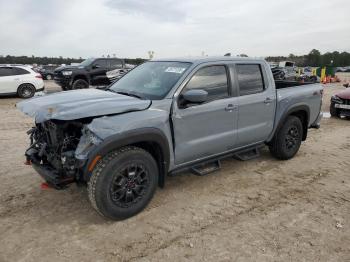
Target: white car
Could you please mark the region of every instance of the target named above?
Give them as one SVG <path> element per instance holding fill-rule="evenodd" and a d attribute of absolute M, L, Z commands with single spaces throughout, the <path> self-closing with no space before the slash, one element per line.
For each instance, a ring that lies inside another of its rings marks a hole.
<path fill-rule="evenodd" d="M 28 66 L 6 65 L 0 65 L 0 95 L 17 95 L 23 98 L 29 98 L 33 96 L 37 92 L 44 90 L 44 83 L 41 74 L 36 72 Z"/>

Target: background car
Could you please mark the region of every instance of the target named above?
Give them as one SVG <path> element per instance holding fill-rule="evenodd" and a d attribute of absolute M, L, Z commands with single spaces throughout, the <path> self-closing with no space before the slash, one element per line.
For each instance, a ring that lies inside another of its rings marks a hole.
<path fill-rule="evenodd" d="M 49 80 L 53 80 L 54 76 L 54 70 L 59 66 L 51 65 L 45 65 L 41 66 L 38 70 L 38 72 L 42 75 L 43 79 Z"/>
<path fill-rule="evenodd" d="M 44 91 L 44 83 L 41 74 L 34 71 L 34 70 L 27 66 L 0 65 L 0 95 L 17 95 L 23 98 L 29 98 L 34 96 L 35 92 Z"/>
<path fill-rule="evenodd" d="M 333 95 L 331 98 L 330 112 L 331 116 L 336 117 L 344 116 L 349 117 L 350 117 L 350 89 L 345 89 Z"/>

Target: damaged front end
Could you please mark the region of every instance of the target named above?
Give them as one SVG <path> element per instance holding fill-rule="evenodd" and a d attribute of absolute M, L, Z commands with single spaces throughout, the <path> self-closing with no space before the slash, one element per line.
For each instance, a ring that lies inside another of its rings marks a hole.
<path fill-rule="evenodd" d="M 83 179 L 83 167 L 89 152 L 94 146 L 103 141 L 93 134 L 86 126 L 91 120 L 86 119 L 84 120 L 63 121 L 61 120 L 49 120 L 41 123 L 37 123 L 35 127 L 28 131 L 30 138 L 30 147 L 26 150 L 25 155 L 27 159 L 27 163 L 30 163 L 33 167 L 44 179 L 49 185 L 57 189 L 65 188 L 69 184 L 75 182 L 85 182 Z"/>

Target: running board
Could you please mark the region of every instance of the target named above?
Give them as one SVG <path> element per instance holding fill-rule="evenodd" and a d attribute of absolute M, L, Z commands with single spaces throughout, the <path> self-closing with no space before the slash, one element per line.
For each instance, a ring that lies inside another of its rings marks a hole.
<path fill-rule="evenodd" d="M 221 169 L 221 164 L 220 160 L 216 160 L 214 161 L 205 163 L 195 166 L 191 167 L 190 169 L 193 174 L 199 176 L 204 176 Z"/>
<path fill-rule="evenodd" d="M 233 155 L 234 158 L 238 160 L 245 161 L 257 158 L 260 156 L 259 148 L 257 147 L 254 148 L 242 151 L 239 152 Z"/>

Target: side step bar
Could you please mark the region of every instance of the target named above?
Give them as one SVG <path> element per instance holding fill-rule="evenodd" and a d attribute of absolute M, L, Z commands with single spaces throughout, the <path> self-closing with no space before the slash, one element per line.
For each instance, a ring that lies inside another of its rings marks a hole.
<path fill-rule="evenodd" d="M 221 169 L 221 163 L 219 159 L 214 161 L 205 163 L 195 166 L 194 166 L 190 169 L 193 174 L 199 176 L 203 176 L 213 172 L 217 171 Z"/>
<path fill-rule="evenodd" d="M 186 171 L 189 171 L 195 175 L 200 176 L 208 175 L 210 173 L 217 171 L 221 168 L 221 164 L 220 160 L 224 158 L 231 157 L 243 161 L 251 160 L 260 156 L 260 151 L 258 150 L 264 146 L 260 144 L 255 146 L 254 146 L 238 151 L 229 153 L 209 159 L 198 162 L 196 164 L 192 164 L 176 169 L 172 171 L 167 175 L 174 176 L 179 173 Z"/>
<path fill-rule="evenodd" d="M 259 148 L 257 146 L 256 148 L 245 150 L 246 151 L 237 152 L 233 157 L 238 160 L 245 161 L 257 158 L 260 156 Z"/>

